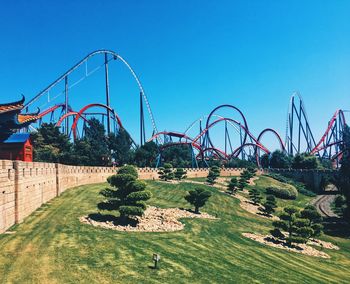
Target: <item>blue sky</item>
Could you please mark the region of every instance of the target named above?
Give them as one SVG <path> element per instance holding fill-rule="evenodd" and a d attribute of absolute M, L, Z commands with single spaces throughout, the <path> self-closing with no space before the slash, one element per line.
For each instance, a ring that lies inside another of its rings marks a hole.
<path fill-rule="evenodd" d="M 316 137 L 320 137 L 334 111 L 339 108 L 350 109 L 350 1 L 342 1 L 146 1 L 35 1 L 3 1 L 0 16 L 1 41 L 0 48 L 0 82 L 1 102 L 17 99 L 22 92 L 29 99 L 91 51 L 104 48 L 114 50 L 125 58 L 133 67 L 139 76 L 147 93 L 159 130 L 183 130 L 194 120 L 220 104 L 232 104 L 240 108 L 245 114 L 252 132 L 256 135 L 266 127 L 274 128 L 284 136 L 287 110 L 290 95 L 297 90 L 303 96 L 312 128 Z M 131 133 L 137 136 L 137 113 L 138 91 L 127 70 L 121 65 L 117 65 L 111 74 L 111 87 L 112 103 Z M 90 102 L 103 102 L 103 91 L 102 78 L 92 76 L 87 84 L 70 91 L 75 110 Z"/>

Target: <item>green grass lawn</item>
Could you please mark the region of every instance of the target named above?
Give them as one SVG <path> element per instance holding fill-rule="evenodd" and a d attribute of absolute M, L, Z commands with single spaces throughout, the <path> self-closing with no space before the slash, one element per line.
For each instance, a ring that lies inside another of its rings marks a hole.
<path fill-rule="evenodd" d="M 332 259 L 320 259 L 265 246 L 243 237 L 242 232 L 267 233 L 271 226 L 271 221 L 255 216 L 241 209 L 237 200 L 209 187 L 213 195 L 203 210 L 213 215 L 217 215 L 221 220 L 188 219 L 182 220 L 186 225 L 183 231 L 167 233 L 128 233 L 101 229 L 80 223 L 78 218 L 83 215 L 96 212 L 96 203 L 102 198 L 97 194 L 106 184 L 98 184 L 78 187 L 67 191 L 58 198 L 36 211 L 21 224 L 11 228 L 17 233 L 9 235 L 0 235 L 0 283 L 222 283 L 350 283 L 350 240 L 326 236 L 322 237 L 341 246 L 341 251 L 326 250 Z M 162 207 L 188 207 L 183 198 L 187 190 L 199 185 L 186 183 L 176 184 L 167 184 L 159 182 L 147 182 L 154 196 L 150 203 Z M 152 270 L 152 253 L 159 253 L 161 257 L 159 270 Z"/>

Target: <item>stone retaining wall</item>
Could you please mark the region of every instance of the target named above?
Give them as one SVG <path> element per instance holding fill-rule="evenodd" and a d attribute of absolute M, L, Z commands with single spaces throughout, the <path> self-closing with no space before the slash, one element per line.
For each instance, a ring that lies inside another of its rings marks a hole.
<path fill-rule="evenodd" d="M 17 161 L 0 160 L 0 233 L 2 233 L 15 224 L 20 222 L 43 204 L 58 196 L 67 189 L 80 185 L 105 182 L 107 177 L 115 173 L 117 169 L 112 167 L 95 167 L 69 166 L 60 164 L 33 162 L 33 163 Z M 138 171 L 140 179 L 158 179 L 157 169 L 151 168 L 140 168 Z M 208 169 L 186 169 L 188 178 L 202 177 L 206 177 L 208 173 Z M 238 176 L 243 169 L 221 169 L 221 175 L 226 176 Z"/>

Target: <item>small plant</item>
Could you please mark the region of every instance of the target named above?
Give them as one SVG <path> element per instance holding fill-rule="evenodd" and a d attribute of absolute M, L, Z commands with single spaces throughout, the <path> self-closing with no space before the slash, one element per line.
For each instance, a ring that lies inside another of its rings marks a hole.
<path fill-rule="evenodd" d="M 160 180 L 165 181 L 172 180 L 174 179 L 174 175 L 173 166 L 169 163 L 165 163 L 163 167 L 160 167 L 158 172 Z"/>
<path fill-rule="evenodd" d="M 177 168 L 174 173 L 174 175 L 175 179 L 180 180 L 184 179 L 188 176 L 186 176 L 187 172 L 182 168 Z"/>
<path fill-rule="evenodd" d="M 185 200 L 195 207 L 195 213 L 199 214 L 199 208 L 204 206 L 205 204 L 211 196 L 211 192 L 203 188 L 200 188 L 200 187 L 193 190 L 191 190 L 187 193 L 189 194 L 185 196 Z"/>
<path fill-rule="evenodd" d="M 259 205 L 260 201 L 261 201 L 262 197 L 260 193 L 256 188 L 253 188 L 249 190 L 249 195 L 250 199 L 253 203 L 255 205 Z"/>
<path fill-rule="evenodd" d="M 228 191 L 232 194 L 235 194 L 238 188 L 238 181 L 236 177 L 232 177 L 230 181 L 227 186 Z"/>
<path fill-rule="evenodd" d="M 267 194 L 266 199 L 262 204 L 263 208 L 262 207 L 262 212 L 269 216 L 273 213 L 275 212 L 275 208 L 277 207 L 276 199 L 274 195 L 268 195 Z"/>
<path fill-rule="evenodd" d="M 211 185 L 213 185 L 214 184 L 216 179 L 220 176 L 220 168 L 216 166 L 212 166 L 209 170 L 209 171 L 206 181 Z"/>

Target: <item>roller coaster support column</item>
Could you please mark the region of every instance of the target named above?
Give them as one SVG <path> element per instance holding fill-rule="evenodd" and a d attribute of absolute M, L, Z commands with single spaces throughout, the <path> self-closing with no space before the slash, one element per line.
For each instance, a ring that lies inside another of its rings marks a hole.
<path fill-rule="evenodd" d="M 109 84 L 108 67 L 108 57 L 106 52 L 105 54 L 105 76 L 106 94 L 106 104 L 109 108 L 110 106 L 110 101 L 109 88 Z M 111 131 L 110 118 L 110 112 L 108 108 L 107 111 L 107 132 L 109 135 Z"/>
<path fill-rule="evenodd" d="M 198 168 L 198 162 L 196 158 L 196 156 L 194 152 L 194 151 L 192 144 L 190 148 L 191 154 L 192 164 L 192 168 Z"/>
<path fill-rule="evenodd" d="M 145 130 L 144 119 L 143 102 L 143 94 L 144 93 L 140 92 L 140 144 L 141 146 L 144 145 L 145 141 Z"/>
<path fill-rule="evenodd" d="M 65 114 L 68 115 L 66 114 L 70 111 L 68 111 L 68 78 L 69 77 L 65 76 Z M 69 131 L 69 121 L 68 116 L 65 121 L 65 133 L 68 137 Z"/>

